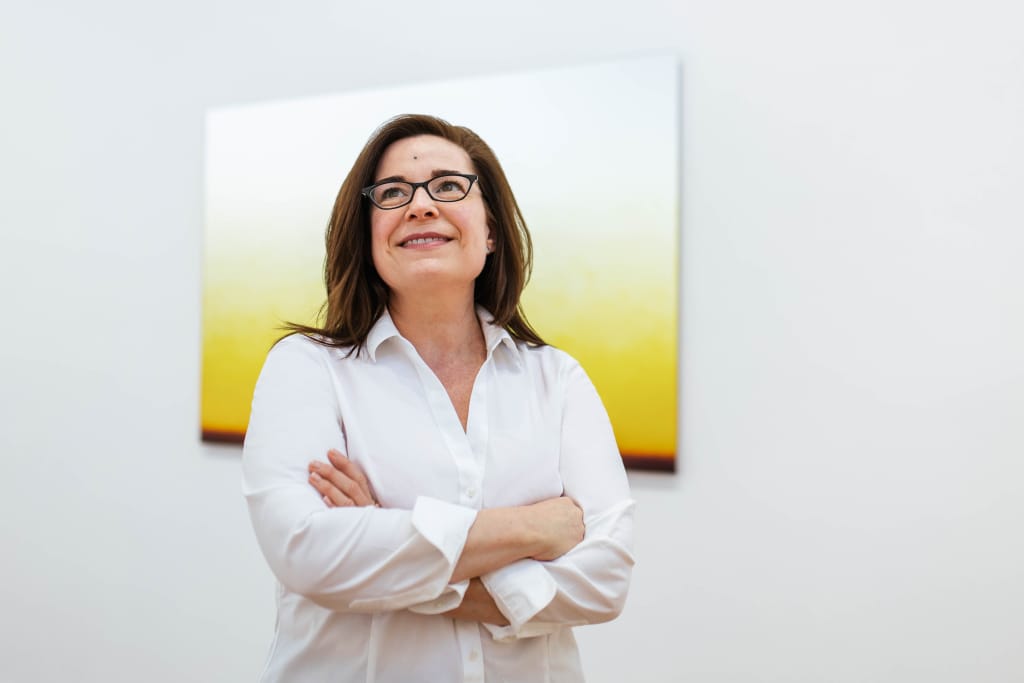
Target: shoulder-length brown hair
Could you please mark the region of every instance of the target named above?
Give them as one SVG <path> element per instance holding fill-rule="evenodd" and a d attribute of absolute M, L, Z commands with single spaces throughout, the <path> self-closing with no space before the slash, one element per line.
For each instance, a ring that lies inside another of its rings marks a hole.
<path fill-rule="evenodd" d="M 388 301 L 389 289 L 377 272 L 372 260 L 370 230 L 370 203 L 361 194 L 363 188 L 373 184 L 378 164 L 387 147 L 398 140 L 421 135 L 431 135 L 443 138 L 461 147 L 472 161 L 485 204 L 488 222 L 494 241 L 494 247 L 475 283 L 475 303 L 490 311 L 494 324 L 504 327 L 516 339 L 537 345 L 546 344 L 528 322 L 520 304 L 520 296 L 529 278 L 532 265 L 532 242 L 525 222 L 499 161 L 489 146 L 471 130 L 432 116 L 406 114 L 390 119 L 373 133 L 359 155 L 339 191 L 327 227 L 324 275 L 327 297 L 321 312 L 322 327 L 287 323 L 285 329 L 308 335 L 330 346 L 351 347 L 358 353 L 363 346 L 371 328 L 384 311 Z"/>

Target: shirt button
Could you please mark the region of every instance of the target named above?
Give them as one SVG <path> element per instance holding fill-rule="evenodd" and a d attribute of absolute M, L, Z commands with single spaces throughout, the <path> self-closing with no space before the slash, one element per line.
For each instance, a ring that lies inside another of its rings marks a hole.
<path fill-rule="evenodd" d="M 470 487 L 466 489 L 465 493 L 467 497 L 471 499 L 476 497 L 477 493 L 477 491 L 474 487 Z"/>
<path fill-rule="evenodd" d="M 474 650 L 470 652 L 469 656 L 469 660 L 474 662 L 478 660 L 480 656 L 478 652 Z"/>

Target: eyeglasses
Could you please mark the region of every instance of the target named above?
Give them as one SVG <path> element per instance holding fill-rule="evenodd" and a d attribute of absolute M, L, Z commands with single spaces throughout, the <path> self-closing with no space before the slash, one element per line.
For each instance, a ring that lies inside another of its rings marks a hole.
<path fill-rule="evenodd" d="M 410 203 L 417 189 L 423 187 L 432 199 L 442 202 L 457 202 L 466 197 L 478 176 L 471 174 L 449 174 L 436 177 L 424 182 L 413 183 L 401 181 L 387 181 L 364 188 L 361 193 L 365 196 L 377 207 L 384 210 L 397 209 Z"/>

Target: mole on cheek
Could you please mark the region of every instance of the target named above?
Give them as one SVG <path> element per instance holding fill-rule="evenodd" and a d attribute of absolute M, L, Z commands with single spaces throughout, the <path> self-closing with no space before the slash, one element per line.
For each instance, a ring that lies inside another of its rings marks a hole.
<path fill-rule="evenodd" d="M 413 158 L 414 160 L 418 160 L 418 156 L 414 155 Z"/>

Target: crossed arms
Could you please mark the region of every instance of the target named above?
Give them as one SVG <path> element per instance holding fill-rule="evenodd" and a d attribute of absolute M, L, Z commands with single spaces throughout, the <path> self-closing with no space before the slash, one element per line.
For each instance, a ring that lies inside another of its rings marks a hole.
<path fill-rule="evenodd" d="M 632 564 L 632 503 L 607 419 L 595 390 L 577 364 L 566 364 L 563 431 L 558 467 L 565 495 L 529 505 L 475 509 L 421 495 L 408 509 L 377 507 L 372 485 L 353 463 L 336 451 L 320 464 L 319 481 L 311 476 L 309 457 L 344 444 L 334 384 L 328 374 L 329 352 L 311 342 L 288 339 L 271 352 L 257 386 L 243 460 L 244 488 L 258 542 L 273 572 L 285 587 L 329 609 L 362 613 L 404 609 L 485 623 L 496 639 L 530 637 L 566 625 L 605 621 L 617 615 L 624 601 Z"/>

